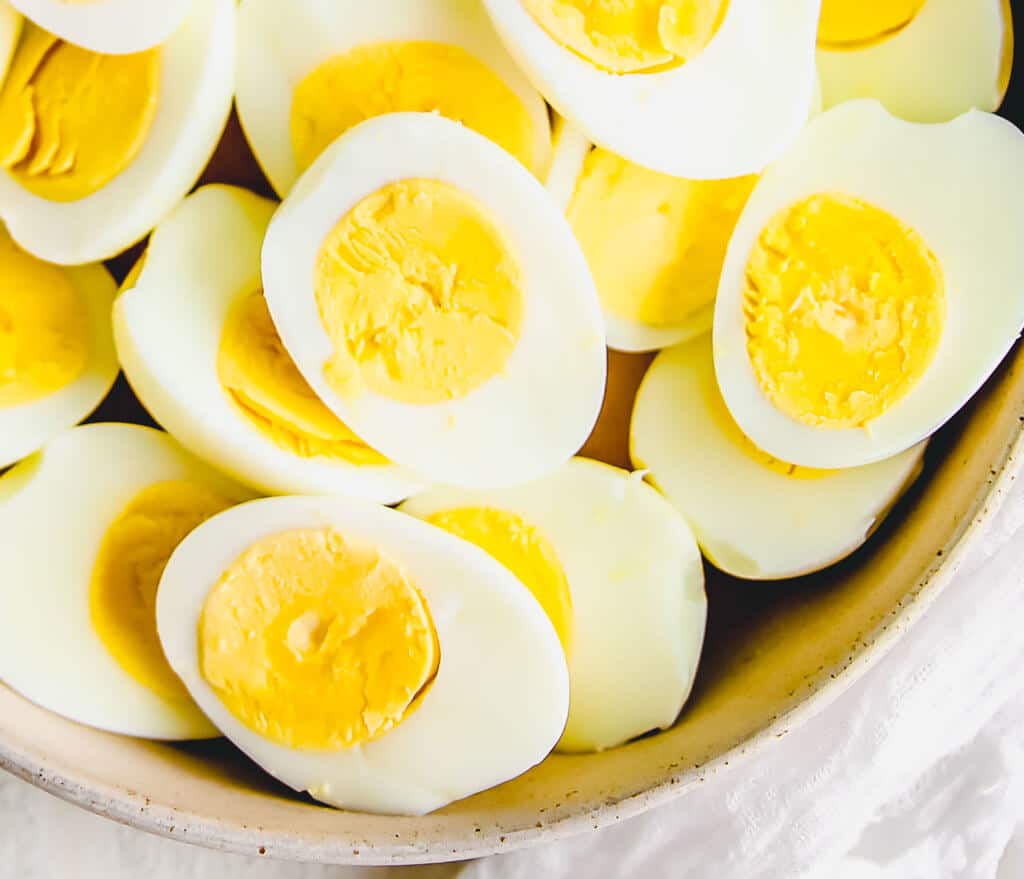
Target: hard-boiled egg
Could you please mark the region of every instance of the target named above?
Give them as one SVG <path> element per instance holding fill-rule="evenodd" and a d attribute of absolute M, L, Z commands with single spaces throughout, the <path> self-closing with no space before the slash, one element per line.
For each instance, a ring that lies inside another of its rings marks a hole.
<path fill-rule="evenodd" d="M 360 440 L 314 394 L 285 351 L 272 322 L 263 296 L 260 275 L 260 250 L 275 204 L 234 186 L 206 186 L 184 200 L 154 231 L 133 287 L 118 297 L 113 316 L 118 352 L 129 382 L 151 414 L 189 449 L 245 483 L 271 493 L 342 493 L 387 503 L 397 502 L 416 490 L 417 483 Z"/>
<path fill-rule="evenodd" d="M 0 596 L 4 609 L 3 635 L 0 639 L 0 679 L 31 700 L 72 720 L 115 732 L 158 739 L 202 738 L 217 735 L 168 665 L 158 641 L 155 613 L 156 592 L 162 568 L 178 542 L 198 523 L 249 495 L 181 449 L 167 434 L 135 425 L 91 424 L 68 431 L 0 477 L 0 527 L 4 536 L 0 549 Z"/>
<path fill-rule="evenodd" d="M 587 0 L 483 0 L 500 35 L 532 81 L 558 112 L 578 125 L 592 142 L 633 162 L 667 174 L 693 178 L 727 178 L 758 172 L 787 148 L 807 119 L 815 80 L 815 36 L 820 0 L 624 0 L 594 3 Z"/>
<path fill-rule="evenodd" d="M 10 0 L 11 4 L 33 22 L 65 41 L 92 51 L 113 54 L 126 54 L 144 51 L 167 41 L 181 25 L 192 7 L 207 0 Z"/>
<path fill-rule="evenodd" d="M 871 97 L 880 100 L 894 116 L 917 122 L 945 122 L 972 108 L 993 111 L 1000 105 L 1008 85 L 1013 58 L 1013 30 L 1010 0 L 823 0 L 818 39 L 818 61 L 827 108 L 854 98 Z"/>
<path fill-rule="evenodd" d="M 0 85 L 2 83 L 12 55 L 22 28 L 22 17 L 6 0 L 0 0 Z"/>
<path fill-rule="evenodd" d="M 714 339 L 716 373 L 728 408 L 744 433 L 771 456 L 799 465 L 829 468 L 853 467 L 892 457 L 928 436 L 963 405 L 997 366 L 1024 326 L 1024 250 L 1019 246 L 1024 230 L 1024 135 L 1007 121 L 975 110 L 943 125 L 916 125 L 892 118 L 876 101 L 857 101 L 834 108 L 816 119 L 786 157 L 768 170 L 757 185 L 738 224 L 725 263 L 716 307 Z"/>
<path fill-rule="evenodd" d="M 571 457 L 587 438 L 601 406 L 605 376 L 604 328 L 592 278 L 566 220 L 535 177 L 508 153 L 461 124 L 432 114 L 395 113 L 367 120 L 334 142 L 308 170 L 273 217 L 263 247 L 263 281 L 268 305 L 285 346 L 315 393 L 370 446 L 428 480 L 478 487 L 511 484 L 554 470 Z"/>
<path fill-rule="evenodd" d="M 549 477 L 509 489 L 483 492 L 436 487 L 410 499 L 400 509 L 481 546 L 519 577 L 547 611 L 561 637 L 569 665 L 570 703 L 567 727 L 558 747 L 565 751 L 590 751 L 613 747 L 646 732 L 673 725 L 691 689 L 703 642 L 707 607 L 700 554 L 685 521 L 664 498 L 634 474 L 579 457 Z"/>
<path fill-rule="evenodd" d="M 106 395 L 119 372 L 109 314 L 117 286 L 103 265 L 62 268 L 44 263 L 21 250 L 0 225 L 0 469 L 33 452 L 57 434 L 85 418 Z"/>
<path fill-rule="evenodd" d="M 374 812 L 422 814 L 523 773 L 547 755 L 564 727 L 568 702 L 567 668 L 555 630 L 538 604 L 514 576 L 477 547 L 388 508 L 342 498 L 287 497 L 253 502 L 219 515 L 192 533 L 173 555 L 161 581 L 156 609 L 160 636 L 169 661 L 205 713 L 242 750 L 280 781 L 335 806 Z"/>
<path fill-rule="evenodd" d="M 277 192 L 284 196 L 298 177 L 337 136 L 367 118 L 390 112 L 438 112 L 486 135 L 540 175 L 546 168 L 551 144 L 546 105 L 505 51 L 478 0 L 376 0 L 370 4 L 360 0 L 242 0 L 239 11 L 238 108 L 241 122 L 256 156 Z"/>
<path fill-rule="evenodd" d="M 205 0 L 193 4 L 185 22 L 163 46 L 128 55 L 102 55 L 65 41 L 34 24 L 25 23 L 0 94 L 0 215 L 18 244 L 41 259 L 60 264 L 80 264 L 109 258 L 143 237 L 193 186 L 215 147 L 230 110 L 233 86 L 235 9 L 233 0 Z"/>
<path fill-rule="evenodd" d="M 715 379 L 710 337 L 704 337 L 662 352 L 652 363 L 637 396 L 631 426 L 631 452 L 635 466 L 650 472 L 649 478 L 687 518 L 703 551 L 716 567 L 736 576 L 751 579 L 777 579 L 810 573 L 840 560 L 862 545 L 901 493 L 920 472 L 923 443 L 882 462 L 845 470 L 818 470 L 790 465 L 759 450 L 736 426 L 724 404 Z"/>

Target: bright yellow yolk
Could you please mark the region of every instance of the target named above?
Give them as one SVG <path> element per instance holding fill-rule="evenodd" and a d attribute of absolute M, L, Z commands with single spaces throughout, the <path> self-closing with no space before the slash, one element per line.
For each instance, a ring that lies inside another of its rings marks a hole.
<path fill-rule="evenodd" d="M 109 527 L 101 544 L 93 569 L 90 588 L 90 614 L 93 627 L 106 648 L 123 669 L 140 683 L 165 698 L 188 700 L 187 692 L 166 661 L 157 634 L 155 610 L 157 587 L 169 557 L 181 541 L 199 524 L 232 505 L 230 501 L 205 487 L 185 481 L 169 481 L 152 485 L 136 496 Z"/>
<path fill-rule="evenodd" d="M 143 145 L 155 115 L 159 91 L 160 55 L 158 50 L 123 56 L 98 54 L 64 42 L 33 25 L 27 23 L 0 95 L 0 166 L 8 169 L 22 186 L 39 197 L 60 202 L 79 200 L 103 188 L 131 163 Z"/>
<path fill-rule="evenodd" d="M 363 199 L 337 225 L 323 242 L 314 273 L 314 289 L 322 323 L 336 351 L 325 367 L 325 378 L 340 395 L 352 398 L 366 388 L 378 394 L 407 403 L 430 404 L 463 397 L 503 370 L 517 342 L 525 306 L 518 264 L 504 236 L 475 199 L 444 182 L 413 179 L 390 184 Z"/>
<path fill-rule="evenodd" d="M 0 408 L 29 403 L 47 396 L 74 382 L 82 373 L 88 360 L 90 346 L 88 314 L 79 293 L 62 270 L 39 260 L 18 248 L 4 228 L 0 227 Z"/>
<path fill-rule="evenodd" d="M 823 0 L 818 35 L 819 46 L 832 49 L 860 48 L 880 42 L 898 33 L 911 23 L 924 5 L 927 0 Z"/>
<path fill-rule="evenodd" d="M 942 333 L 946 306 L 943 273 L 935 256 L 918 233 L 888 213 L 861 200 L 841 195 L 817 194 L 781 211 L 761 233 L 746 268 L 744 296 L 748 355 L 761 388 L 780 410 L 804 424 L 829 428 L 861 427 L 883 414 L 917 383 L 932 361 Z"/>
<path fill-rule="evenodd" d="M 299 168 L 306 169 L 332 141 L 353 126 L 369 118 L 392 112 L 435 112 L 462 123 L 500 145 L 537 173 L 533 125 L 521 100 L 492 69 L 458 46 L 422 41 L 375 43 L 361 46 L 325 62 L 309 74 L 295 89 L 291 111 L 291 135 Z"/>
<path fill-rule="evenodd" d="M 199 624 L 199 657 L 202 675 L 231 713 L 252 730 L 277 743 L 294 748 L 336 751 L 376 739 L 396 726 L 414 709 L 417 698 L 435 677 L 439 661 L 438 639 L 425 600 L 400 566 L 371 547 L 351 540 L 332 530 L 295 530 L 266 537 L 253 544 L 230 566 L 207 596 Z"/>
<path fill-rule="evenodd" d="M 601 69 L 615 73 L 631 73 L 655 70 L 684 63 L 700 54 L 713 38 L 727 10 L 729 0 L 523 0 L 524 7 L 553 40 Z"/>
<path fill-rule="evenodd" d="M 434 513 L 427 518 L 428 522 L 480 547 L 511 571 L 530 591 L 548 615 L 565 650 L 570 648 L 572 629 L 572 604 L 568 581 L 554 548 L 540 530 L 516 514 L 488 507 L 466 507 Z"/>
<path fill-rule="evenodd" d="M 694 181 L 649 171 L 598 147 L 588 154 L 567 215 L 588 261 L 604 307 L 615 316 L 655 327 L 677 326 L 714 301 L 728 244 L 739 216 L 756 181 L 755 176 L 715 181 Z"/>
<path fill-rule="evenodd" d="M 284 450 L 302 457 L 318 456 L 339 459 L 358 465 L 385 465 L 388 460 L 365 444 L 321 402 L 303 378 L 283 345 L 273 323 L 262 291 L 258 290 L 242 297 L 231 309 L 222 332 L 218 354 L 218 377 L 223 387 L 238 407 L 255 426 Z"/>

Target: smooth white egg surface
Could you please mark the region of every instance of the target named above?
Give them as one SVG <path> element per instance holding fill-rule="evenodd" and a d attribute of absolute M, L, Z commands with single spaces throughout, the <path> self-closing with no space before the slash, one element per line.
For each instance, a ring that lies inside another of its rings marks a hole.
<path fill-rule="evenodd" d="M 565 219 L 536 178 L 506 152 L 460 124 L 432 114 L 391 114 L 366 121 L 333 143 L 308 170 L 273 217 L 263 247 L 263 281 L 268 305 L 285 346 L 315 393 L 370 446 L 427 480 L 477 487 L 513 484 L 554 470 L 581 448 L 596 420 L 604 393 L 606 358 L 601 312 L 588 267 Z"/>
<path fill-rule="evenodd" d="M 3 531 L 0 595 L 5 611 L 0 648 L 0 679 L 32 701 L 72 720 L 114 732 L 157 739 L 205 738 L 216 734 L 165 661 L 157 638 L 154 606 L 160 573 L 173 547 L 196 523 L 250 495 L 194 458 L 163 433 L 136 425 L 92 424 L 68 431 L 0 477 L 0 527 Z"/>
<path fill-rule="evenodd" d="M 739 430 L 726 408 L 715 379 L 710 336 L 662 352 L 652 364 L 638 393 L 631 424 L 630 446 L 634 465 L 648 472 L 649 478 L 688 520 L 706 557 L 719 569 L 742 578 L 764 580 L 792 577 L 810 573 L 838 561 L 862 545 L 904 490 L 921 472 L 924 443 L 882 462 L 845 470 L 818 470 L 791 465 L 763 453 Z"/>
<path fill-rule="evenodd" d="M 1013 23 L 1009 0 L 832 0 L 823 0 L 818 42 L 818 60 L 826 108 L 857 98 L 878 98 L 894 116 L 917 122 L 945 122 L 972 108 L 993 112 L 1000 105 L 1008 87 L 1013 58 Z"/>
<path fill-rule="evenodd" d="M 550 148 L 550 129 L 546 105 L 503 48 L 478 0 L 374 0 L 244 0 L 239 6 L 237 103 L 242 126 L 259 162 L 279 195 L 285 195 L 322 150 L 341 133 L 369 117 L 391 112 L 438 112 L 484 134 L 508 150 L 539 175 L 546 169 Z"/>
<path fill-rule="evenodd" d="M 1019 245 L 1024 227 L 1024 180 L 1016 171 L 1024 162 L 1024 135 L 1006 120 L 974 110 L 942 126 L 899 122 L 874 101 L 850 102 L 818 116 L 787 156 L 764 173 L 739 222 L 728 251 L 716 305 L 714 347 L 716 375 L 728 408 L 744 433 L 769 455 L 794 464 L 826 468 L 852 467 L 890 458 L 927 437 L 957 411 L 982 384 L 1011 347 L 1024 324 L 1024 252 Z"/>
<path fill-rule="evenodd" d="M 200 706 L 228 738 L 277 779 L 324 802 L 346 809 L 420 815 L 520 774 L 544 758 L 562 733 L 568 704 L 568 682 L 564 657 L 555 631 L 539 605 L 513 575 L 477 547 L 391 509 L 343 498 L 287 497 L 244 504 L 210 520 L 180 545 L 164 572 L 157 603 L 158 627 L 167 657 Z"/>
<path fill-rule="evenodd" d="M 0 469 L 39 449 L 45 442 L 90 415 L 111 388 L 119 371 L 110 316 L 117 283 L 101 264 L 66 268 L 46 264 L 21 250 L 0 226 Z"/>
<path fill-rule="evenodd" d="M 228 117 L 232 101 L 235 51 L 235 6 L 232 0 L 206 0 L 195 3 L 181 27 L 160 47 L 129 55 L 100 55 L 68 43 L 38 27 L 26 23 L 0 93 L 0 214 L 17 243 L 34 255 L 58 264 L 81 264 L 110 258 L 145 236 L 193 186 L 213 152 Z"/>
<path fill-rule="evenodd" d="M 399 508 L 483 547 L 522 579 L 551 617 L 565 647 L 569 667 L 570 699 L 568 722 L 558 749 L 573 752 L 601 750 L 674 723 L 692 687 L 703 642 L 707 610 L 701 557 L 684 517 L 636 474 L 578 457 L 549 477 L 512 488 L 485 492 L 436 487 L 412 498 Z"/>
<path fill-rule="evenodd" d="M 122 54 L 144 51 L 167 41 L 181 25 L 192 7 L 207 0 L 10 0 L 13 6 L 35 23 L 69 42 L 95 52 Z"/>
<path fill-rule="evenodd" d="M 243 482 L 269 493 L 341 493 L 394 504 L 416 490 L 419 484 L 365 444 L 319 401 L 294 366 L 275 331 L 262 293 L 260 255 L 264 233 L 277 204 L 236 187 L 211 184 L 189 196 L 156 228 L 133 286 L 118 297 L 113 314 L 118 353 L 131 386 L 155 419 L 191 450 Z"/>
<path fill-rule="evenodd" d="M 592 4 L 576 0 L 483 0 L 507 48 L 541 92 L 560 114 L 578 125 L 592 142 L 633 162 L 664 173 L 697 179 L 734 177 L 758 172 L 785 151 L 807 119 L 815 80 L 815 36 L 820 0 L 703 0 L 684 4 L 670 0 L 658 3 L 629 2 Z"/>

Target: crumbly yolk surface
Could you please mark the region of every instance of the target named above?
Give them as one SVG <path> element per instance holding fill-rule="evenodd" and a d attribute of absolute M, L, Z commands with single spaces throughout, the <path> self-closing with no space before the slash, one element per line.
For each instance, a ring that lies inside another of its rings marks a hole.
<path fill-rule="evenodd" d="M 157 588 L 168 559 L 181 541 L 199 524 L 231 506 L 232 502 L 206 487 L 187 481 L 166 481 L 149 486 L 134 498 L 107 529 L 93 567 L 90 588 L 90 614 L 93 628 L 108 651 L 123 669 L 140 683 L 164 698 L 185 701 L 189 699 L 187 692 L 168 664 L 158 638 L 155 611 Z"/>
<path fill-rule="evenodd" d="M 417 699 L 436 675 L 440 657 L 436 632 L 425 600 L 401 566 L 372 547 L 349 539 L 331 529 L 305 529 L 276 534 L 257 541 L 231 564 L 207 597 L 198 626 L 200 671 L 228 710 L 246 726 L 270 740 L 289 747 L 333 751 L 371 741 L 397 726 L 418 704 Z"/>
<path fill-rule="evenodd" d="M 90 322 L 82 297 L 62 269 L 43 262 L 21 250 L 12 240 L 5 228 L 0 227 L 0 408 L 30 403 L 47 396 L 71 384 L 81 375 L 88 361 L 91 343 L 89 335 Z"/>
<path fill-rule="evenodd" d="M 762 231 L 746 267 L 743 305 L 749 358 L 760 387 L 779 409 L 804 424 L 827 428 L 864 427 L 901 399 L 923 377 L 939 345 L 946 312 L 945 283 L 939 261 L 920 235 L 894 216 L 866 202 L 843 195 L 818 193 L 780 212 Z"/>
<path fill-rule="evenodd" d="M 519 578 L 530 591 L 549 617 L 566 653 L 570 649 L 572 630 L 572 604 L 568 580 L 553 546 L 539 529 L 521 517 L 508 511 L 485 507 L 465 507 L 434 513 L 427 518 L 428 522 L 482 548 Z"/>
<path fill-rule="evenodd" d="M 834 49 L 861 48 L 878 43 L 900 32 L 912 22 L 925 4 L 926 0 L 823 0 L 817 41 L 821 47 Z"/>
<path fill-rule="evenodd" d="M 729 0 L 522 0 L 524 7 L 553 40 L 597 67 L 612 73 L 633 73 L 659 70 L 684 63 L 700 54 L 712 40 L 727 11 Z"/>
<path fill-rule="evenodd" d="M 567 214 L 586 257 L 604 307 L 617 317 L 655 327 L 677 326 L 714 301 L 731 234 L 757 178 L 753 176 L 717 181 L 694 181 L 662 174 L 641 167 L 598 147 L 588 154 Z"/>
<path fill-rule="evenodd" d="M 351 398 L 366 390 L 405 403 L 432 404 L 463 397 L 502 372 L 517 343 L 523 318 L 524 302 L 519 264 L 502 232 L 473 197 L 448 184 L 433 180 L 411 179 L 387 185 L 364 199 L 345 215 L 323 242 L 314 271 L 314 290 L 322 324 L 333 345 L 334 355 L 325 366 L 325 379 L 342 396 Z"/>
<path fill-rule="evenodd" d="M 26 190 L 44 199 L 61 202 L 79 200 L 103 188 L 132 162 L 142 148 L 155 115 L 158 100 L 161 59 L 158 49 L 130 55 L 103 55 L 70 44 L 31 24 L 26 24 L 0 95 L 0 162 Z"/>
<path fill-rule="evenodd" d="M 538 172 L 533 125 L 522 101 L 491 68 L 459 46 L 426 41 L 397 41 L 366 44 L 326 61 L 306 76 L 294 90 L 290 119 L 293 147 L 300 169 L 306 169 L 332 141 L 353 126 L 369 118 L 392 112 L 435 112 L 459 122 L 496 142 L 534 171 Z"/>
<path fill-rule="evenodd" d="M 365 444 L 321 402 L 304 379 L 285 349 L 273 323 L 262 290 L 257 290 L 241 297 L 230 310 L 222 332 L 218 354 L 218 376 L 222 386 L 248 420 L 284 450 L 302 457 L 324 457 L 342 460 L 358 465 L 384 465 L 388 460 Z"/>

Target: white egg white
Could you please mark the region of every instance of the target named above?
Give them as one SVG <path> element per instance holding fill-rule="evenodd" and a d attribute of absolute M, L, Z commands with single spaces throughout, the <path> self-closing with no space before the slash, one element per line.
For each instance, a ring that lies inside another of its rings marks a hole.
<path fill-rule="evenodd" d="M 806 478 L 786 475 L 756 457 L 756 451 L 744 449 L 720 419 L 730 417 L 724 410 L 717 418 L 708 401 L 719 397 L 709 336 L 662 352 L 653 362 L 638 392 L 631 424 L 630 443 L 633 464 L 649 473 L 649 478 L 688 520 L 704 553 L 717 568 L 740 578 L 763 580 L 779 579 L 811 573 L 838 561 L 860 547 L 905 489 L 921 471 L 924 443 L 889 459 L 853 469 L 829 471 Z"/>
<path fill-rule="evenodd" d="M 763 175 L 746 206 L 730 244 L 717 299 L 714 330 L 715 369 L 723 396 L 735 420 L 756 445 L 774 457 L 794 464 L 823 468 L 854 467 L 890 458 L 926 438 L 963 406 L 1002 360 L 1024 326 L 1024 250 L 1019 246 L 1024 225 L 1024 178 L 1017 172 L 1024 164 L 1024 135 L 1006 120 L 974 110 L 945 125 L 922 125 L 897 120 L 875 101 L 853 101 L 826 112 L 813 121 L 791 151 Z M 824 429 L 801 423 L 778 409 L 760 388 L 747 352 L 742 283 L 748 258 L 761 231 L 782 210 L 815 193 L 838 193 L 859 198 L 893 215 L 920 233 L 940 262 L 946 285 L 946 320 L 938 349 L 923 378 L 904 396 L 864 428 Z"/>
<path fill-rule="evenodd" d="M 168 659 L 204 712 L 235 745 L 282 782 L 333 806 L 380 813 L 423 814 L 521 774 L 549 754 L 564 726 L 568 702 L 568 682 L 564 656 L 551 622 L 521 583 L 487 554 L 468 543 L 393 510 L 345 498 L 286 497 L 255 501 L 220 514 L 193 531 L 172 556 L 159 587 L 157 613 L 159 633 Z M 350 749 L 331 752 L 292 749 L 266 739 L 238 720 L 223 704 L 201 674 L 197 649 L 198 622 L 208 593 L 226 569 L 255 541 L 286 530 L 331 527 L 347 538 L 371 544 L 402 566 L 424 597 L 436 627 L 440 651 L 439 671 L 414 712 L 382 737 Z"/>
<path fill-rule="evenodd" d="M 591 141 L 636 163 L 665 173 L 696 179 L 736 177 L 758 172 L 785 150 L 805 123 L 811 103 L 815 74 L 815 39 L 820 0 L 731 0 L 718 32 L 703 52 L 681 66 L 660 72 L 621 75 L 605 72 L 554 41 L 520 2 L 512 0 L 483 0 L 500 36 L 533 83 L 559 113 L 577 124 Z"/>
<path fill-rule="evenodd" d="M 237 101 L 240 120 L 256 157 L 278 194 L 286 195 L 300 174 L 291 139 L 290 117 L 295 87 L 311 72 L 330 59 L 362 45 L 385 41 L 428 41 L 459 46 L 491 68 L 519 98 L 530 117 L 535 135 L 535 167 L 545 167 L 550 149 L 550 127 L 546 105 L 504 49 L 478 0 L 375 0 L 371 4 L 357 0 L 242 0 L 239 7 Z"/>
<path fill-rule="evenodd" d="M 232 402 L 217 377 L 218 352 L 224 325 L 237 298 L 260 289 L 260 254 L 263 236 L 277 204 L 239 188 L 210 184 L 186 198 L 156 229 L 147 248 L 144 266 L 133 288 L 119 295 L 113 312 L 118 354 L 130 384 L 153 417 L 189 449 L 242 482 L 268 493 L 341 493 L 392 504 L 414 492 L 420 484 L 393 465 L 361 467 L 340 460 L 296 455 L 282 448 L 257 428 Z"/>
<path fill-rule="evenodd" d="M 634 474 L 588 459 L 575 458 L 554 474 L 537 481 L 496 491 L 479 492 L 443 487 L 431 488 L 403 504 L 401 510 L 423 519 L 442 511 L 471 507 L 486 507 L 515 513 L 540 531 L 552 546 L 567 576 L 572 604 L 572 630 L 569 653 L 570 708 L 566 729 L 558 750 L 576 752 L 606 749 L 652 730 L 673 725 L 691 690 L 703 643 L 707 610 L 701 557 L 686 521 L 663 497 Z"/>
<path fill-rule="evenodd" d="M 367 120 L 334 142 L 303 176 L 272 219 L 263 247 L 263 281 L 268 304 L 283 342 L 314 391 L 355 433 L 384 455 L 427 480 L 477 487 L 513 484 L 555 470 L 580 448 L 594 425 L 602 403 L 606 368 L 603 324 L 591 273 L 567 222 L 537 179 L 509 154 L 475 132 L 437 115 L 402 113 Z M 387 184 L 411 177 L 442 181 L 478 199 L 503 232 L 521 267 L 525 296 L 521 335 L 504 371 L 461 399 L 427 405 L 409 405 L 366 391 L 353 398 L 343 398 L 325 380 L 323 368 L 334 351 L 321 322 L 312 285 L 315 262 L 324 238 L 355 204 Z"/>
<path fill-rule="evenodd" d="M 231 499 L 244 500 L 251 496 L 185 452 L 167 434 L 145 427 L 120 424 L 91 424 L 66 432 L 0 478 L 0 525 L 4 538 L 0 552 L 0 598 L 5 609 L 0 649 L 0 679 L 35 703 L 75 721 L 114 732 L 157 739 L 207 738 L 218 734 L 192 702 L 167 699 L 137 681 L 110 655 L 90 621 L 90 580 L 99 548 L 110 525 L 139 493 L 155 483 L 171 480 L 188 480 L 208 487 Z"/>
<path fill-rule="evenodd" d="M 0 214 L 18 245 L 41 259 L 66 266 L 109 259 L 145 236 L 192 188 L 215 149 L 232 105 L 235 47 L 235 6 L 233 0 L 205 0 L 195 3 L 187 19 L 161 49 L 162 57 L 157 110 L 144 144 L 132 163 L 99 191 L 73 202 L 57 202 L 38 197 L 22 187 L 9 172 L 0 171 Z"/>

